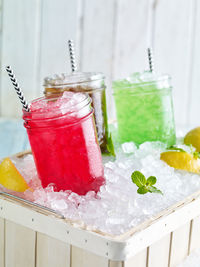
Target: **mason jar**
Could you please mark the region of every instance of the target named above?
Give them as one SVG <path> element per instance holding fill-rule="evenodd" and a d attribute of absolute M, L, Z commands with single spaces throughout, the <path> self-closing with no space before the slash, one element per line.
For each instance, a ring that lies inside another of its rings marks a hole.
<path fill-rule="evenodd" d="M 69 75 L 65 74 L 55 75 L 44 78 L 44 88 L 45 88 L 44 92 L 45 96 L 51 97 L 52 96 L 59 93 L 61 94 L 65 91 L 88 93 L 92 100 L 92 106 L 94 109 L 94 115 L 97 131 L 98 139 L 102 154 L 110 154 L 109 144 L 109 135 L 107 118 L 106 95 L 105 77 L 102 73 L 88 72 L 76 72 Z"/>
<path fill-rule="evenodd" d="M 91 106 L 91 100 L 89 96 L 85 94 L 78 94 L 67 92 L 62 96 L 55 96 L 50 98 L 44 97 L 35 100 L 30 103 L 30 112 L 23 111 L 24 125 L 27 131 L 32 151 L 38 174 L 44 188 L 50 184 L 54 184 L 57 191 L 64 190 L 70 190 L 81 195 L 86 194 L 90 190 L 97 192 L 104 181 L 104 173 L 100 149 L 98 143 L 93 116 L 93 109 Z"/>
<path fill-rule="evenodd" d="M 132 141 L 139 144 L 149 141 L 160 141 L 164 143 L 168 146 L 174 145 L 176 140 L 175 129 L 172 95 L 171 76 L 165 75 L 158 76 L 148 72 L 143 73 L 134 73 L 131 77 L 113 82 L 114 96 L 116 107 L 118 126 L 118 138 L 121 143 Z"/>

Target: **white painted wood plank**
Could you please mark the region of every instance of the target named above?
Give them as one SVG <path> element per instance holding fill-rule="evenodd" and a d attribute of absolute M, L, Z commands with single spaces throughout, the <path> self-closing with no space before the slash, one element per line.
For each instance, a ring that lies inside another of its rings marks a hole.
<path fill-rule="evenodd" d="M 37 233 L 37 251 L 36 256 L 37 254 L 36 265 L 38 267 L 42 267 L 46 266 L 51 267 L 70 267 L 70 245 L 67 245 L 67 244 L 53 238 L 51 238 L 46 235 L 41 233 Z"/>
<path fill-rule="evenodd" d="M 200 89 L 199 91 L 200 77 L 199 73 L 200 65 L 200 49 L 199 51 L 200 43 L 200 2 L 198 1 L 192 1 L 196 3 L 195 4 L 194 7 L 196 12 L 194 16 L 195 20 L 194 33 L 194 42 L 192 60 L 193 58 L 192 73 L 192 80 L 190 81 L 189 88 L 188 88 L 190 93 L 189 110 L 189 124 L 196 126 L 200 126 L 199 113 L 199 109 Z"/>
<path fill-rule="evenodd" d="M 113 112 L 114 104 L 112 100 L 111 93 L 111 78 L 113 63 L 112 65 L 113 55 L 113 45 L 115 28 L 115 20 L 116 0 L 108 0 L 95 1 L 91 0 L 85 0 L 83 8 L 83 16 L 82 39 L 79 40 L 82 44 L 81 53 L 81 60 L 80 65 L 82 71 L 102 72 L 106 75 L 107 93 L 107 109 L 109 118 L 114 116 Z"/>
<path fill-rule="evenodd" d="M 111 74 L 112 60 L 113 31 L 113 27 L 115 7 L 115 0 L 109 0 L 111 1 L 103 0 L 99 1 L 85 0 L 83 18 L 83 34 L 81 56 L 82 54 L 81 63 L 81 69 L 84 71 L 92 71 L 103 72 L 109 79 Z"/>
<path fill-rule="evenodd" d="M 1 93 L 0 102 L 0 115 L 7 117 L 21 117 L 22 113 L 22 106 L 16 94 L 5 70 L 5 66 L 11 65 L 28 101 L 36 97 L 37 93 L 37 82 L 38 56 L 39 49 L 38 44 L 40 21 L 40 0 L 31 0 L 27 1 L 21 0 L 15 1 L 11 0 L 3 1 L 3 22 L 1 56 L 1 70 L 0 95 Z"/>
<path fill-rule="evenodd" d="M 139 253 L 132 258 L 125 262 L 124 263 L 124 267 L 146 267 L 147 259 L 147 249 L 145 249 Z"/>
<path fill-rule="evenodd" d="M 5 229 L 5 267 L 35 267 L 35 232 L 32 230 L 22 226 L 14 223 L 10 221 L 6 221 Z"/>
<path fill-rule="evenodd" d="M 191 234 L 190 249 L 189 253 L 191 253 L 193 250 L 198 249 L 200 248 L 200 216 L 199 216 L 195 218 L 194 217 L 192 224 Z"/>
<path fill-rule="evenodd" d="M 170 234 L 168 234 L 168 235 L 157 242 L 153 244 L 149 247 L 148 263 L 148 267 L 160 267 L 162 263 L 162 267 L 168 267 L 169 254 L 170 250 Z"/>
<path fill-rule="evenodd" d="M 0 267 L 4 267 L 4 219 L 0 218 Z"/>
<path fill-rule="evenodd" d="M 71 267 L 95 267 L 108 267 L 109 265 L 109 260 L 107 259 L 96 255 L 88 252 L 84 250 L 74 246 L 72 246 L 71 249 Z"/>
<path fill-rule="evenodd" d="M 109 263 L 109 267 L 123 267 L 123 262 L 111 261 Z"/>
<path fill-rule="evenodd" d="M 44 77 L 57 73 L 59 74 L 62 73 L 71 72 L 68 48 L 68 39 L 73 39 L 75 42 L 75 47 L 76 51 L 79 51 L 79 47 L 77 43 L 76 44 L 78 34 L 79 26 L 79 17 L 78 10 L 79 0 L 72 0 L 42 0 L 42 13 L 41 36 L 41 48 L 40 73 L 40 77 L 39 81 L 40 87 L 40 95 L 44 91 L 42 86 Z"/>
<path fill-rule="evenodd" d="M 171 245 L 171 246 L 170 267 L 174 267 L 176 266 L 187 257 L 188 253 L 189 244 L 190 228 L 190 223 L 187 223 L 173 232 L 172 236 Z"/>
<path fill-rule="evenodd" d="M 148 0 L 118 0 L 118 12 L 116 20 L 116 32 L 115 45 L 114 56 L 113 77 L 114 79 L 123 78 L 134 72 L 143 71 L 147 66 L 147 57 L 146 48 L 147 33 L 148 7 Z"/>
<path fill-rule="evenodd" d="M 147 69 L 147 55 L 146 51 L 147 27 L 149 4 L 148 6 L 148 0 L 118 0 L 116 9 L 117 13 L 115 19 L 115 25 L 114 33 L 115 31 L 113 50 L 112 76 L 112 80 L 124 78 L 135 72 L 143 71 L 143 70 Z M 110 117 L 115 119 L 116 117 L 114 104 L 109 107 L 114 111 L 109 113 L 112 115 Z M 113 99 L 109 94 L 109 99 Z"/>
<path fill-rule="evenodd" d="M 192 37 L 194 15 L 193 17 L 194 7 L 194 1 L 180 0 L 161 0 L 155 1 L 156 5 L 156 15 L 155 19 L 156 23 L 155 32 L 155 69 L 161 73 L 169 73 L 172 77 L 173 92 L 174 98 L 175 119 L 178 124 L 185 124 L 187 121 L 188 107 L 189 87 L 188 89 L 190 75 L 191 61 Z"/>

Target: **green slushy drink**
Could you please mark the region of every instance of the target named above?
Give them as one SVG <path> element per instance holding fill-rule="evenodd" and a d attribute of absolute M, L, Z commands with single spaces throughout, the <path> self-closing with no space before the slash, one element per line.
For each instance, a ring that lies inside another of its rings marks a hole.
<path fill-rule="evenodd" d="M 118 125 L 118 138 L 121 143 L 132 141 L 138 144 L 140 144 L 146 141 L 160 141 L 166 143 L 168 147 L 174 144 L 176 140 L 172 96 L 172 88 L 170 83 L 171 79 L 168 75 L 159 76 L 147 71 L 142 73 L 135 73 L 126 79 L 114 81 L 113 84 L 114 95 L 116 106 Z"/>

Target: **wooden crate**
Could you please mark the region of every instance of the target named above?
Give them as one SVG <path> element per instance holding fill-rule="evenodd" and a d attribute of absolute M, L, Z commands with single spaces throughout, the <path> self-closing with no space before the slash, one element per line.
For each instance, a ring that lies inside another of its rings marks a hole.
<path fill-rule="evenodd" d="M 61 215 L 51 210 L 5 193 L 0 193 L 0 267 L 175 267 L 193 250 L 200 247 L 200 190 L 175 205 L 165 210 L 153 218 L 132 229 L 123 235 L 113 236 L 105 233 L 86 230 L 84 224 L 80 222 L 73 222 L 65 218 Z"/>

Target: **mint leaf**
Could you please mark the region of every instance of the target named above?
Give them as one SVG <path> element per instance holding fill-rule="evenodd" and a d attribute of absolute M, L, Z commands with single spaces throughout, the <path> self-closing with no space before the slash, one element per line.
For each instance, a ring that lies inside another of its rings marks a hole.
<path fill-rule="evenodd" d="M 139 194 L 146 194 L 148 191 L 149 193 L 149 191 L 146 186 L 141 186 L 143 187 L 139 187 L 137 191 Z"/>
<path fill-rule="evenodd" d="M 112 137 L 111 132 L 110 134 L 107 138 L 107 143 L 106 147 L 108 151 L 111 155 L 115 157 L 116 156 L 115 153 L 114 147 L 112 139 Z"/>
<path fill-rule="evenodd" d="M 189 147 L 190 147 L 191 150 L 195 149 L 194 148 L 192 144 L 184 144 Z"/>
<path fill-rule="evenodd" d="M 147 180 L 147 184 L 150 185 L 150 186 L 155 184 L 157 180 L 155 176 L 150 176 Z"/>
<path fill-rule="evenodd" d="M 193 156 L 193 157 L 197 159 L 198 157 L 200 160 L 200 152 L 194 151 L 196 150 L 193 146 L 192 144 L 185 144 L 190 147 L 190 152 Z"/>
<path fill-rule="evenodd" d="M 132 180 L 132 182 L 136 184 L 138 187 L 137 192 L 140 194 L 145 194 L 149 192 L 152 193 L 158 193 L 163 195 L 162 191 L 158 189 L 154 186 L 153 186 L 156 182 L 157 180 L 155 176 L 151 176 L 146 179 L 144 175 L 139 171 L 134 171 L 131 176 Z"/>
<path fill-rule="evenodd" d="M 154 193 L 158 193 L 163 195 L 162 191 L 153 186 L 150 186 L 149 188 L 149 192 Z"/>
<path fill-rule="evenodd" d="M 134 172 L 133 172 L 131 176 L 132 178 L 133 183 L 135 183 L 139 188 L 143 186 L 145 186 L 147 181 L 145 177 L 141 172 L 137 171 L 136 171 Z"/>
<path fill-rule="evenodd" d="M 199 158 L 200 160 L 200 152 L 195 151 L 194 153 L 193 151 L 193 155 L 195 158 Z"/>
<path fill-rule="evenodd" d="M 192 144 L 184 144 L 190 148 L 190 152 L 193 156 L 193 157 L 197 159 L 198 157 L 200 160 L 200 152 L 195 151 L 195 149 Z"/>
<path fill-rule="evenodd" d="M 184 149 L 176 147 L 177 146 L 172 146 L 166 149 L 169 150 L 173 150 L 181 152 L 186 152 Z"/>

